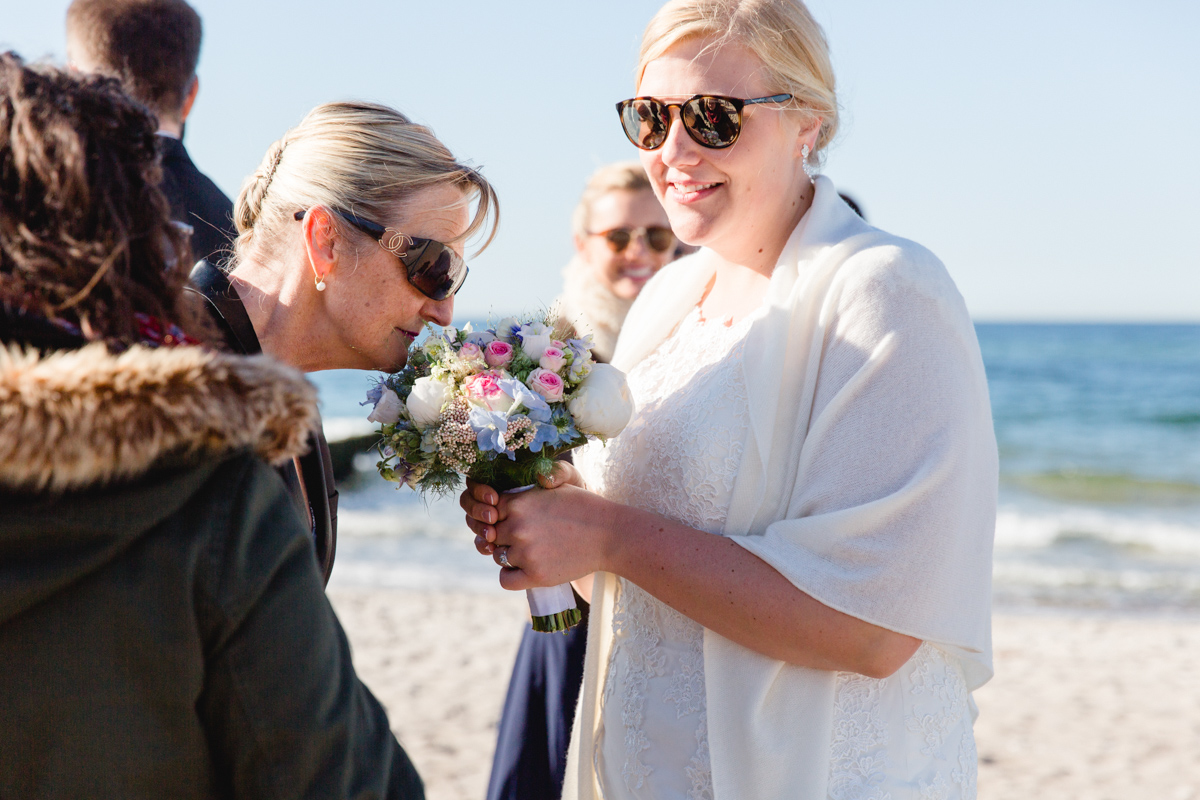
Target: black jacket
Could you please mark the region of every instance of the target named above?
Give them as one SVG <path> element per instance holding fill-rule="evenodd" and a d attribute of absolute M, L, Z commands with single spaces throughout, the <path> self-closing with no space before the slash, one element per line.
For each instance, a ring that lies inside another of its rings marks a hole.
<path fill-rule="evenodd" d="M 172 219 L 183 222 L 193 228 L 191 243 L 195 260 L 208 259 L 217 262 L 222 260 L 236 234 L 232 220 L 233 205 L 229 198 L 206 176 L 197 169 L 180 140 L 159 135 L 163 176 L 160 187 L 170 204 Z"/>
<path fill-rule="evenodd" d="M 46 354 L 0 347 L 0 718 L 5 726 L 0 753 L 0 798 L 421 798 L 421 780 L 391 733 L 383 710 L 354 674 L 347 640 L 323 592 L 307 529 L 273 465 L 301 453 L 317 420 L 315 390 L 298 373 L 267 358 L 216 354 L 197 347 L 133 348 L 117 357 L 98 345 Z"/>
<path fill-rule="evenodd" d="M 309 451 L 297 460 L 299 472 L 293 462 L 280 466 L 280 473 L 303 516 L 310 520 L 316 554 L 323 579 L 327 583 L 331 574 L 336 551 L 336 540 L 338 495 L 329 448 L 323 433 L 319 427 L 311 435 Z M 222 331 L 227 345 L 232 352 L 248 355 L 261 354 L 261 347 L 250 320 L 236 291 L 230 285 L 224 272 L 206 261 L 199 261 L 191 273 L 192 288 L 206 299 L 208 309 Z"/>

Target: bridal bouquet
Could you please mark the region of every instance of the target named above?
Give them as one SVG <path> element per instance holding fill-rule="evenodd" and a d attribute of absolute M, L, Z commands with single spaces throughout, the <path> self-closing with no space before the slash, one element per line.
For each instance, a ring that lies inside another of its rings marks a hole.
<path fill-rule="evenodd" d="M 568 338 L 543 319 L 523 321 L 509 317 L 488 330 L 447 328 L 410 348 L 405 369 L 384 378 L 367 396 L 374 407 L 368 419 L 381 425 L 379 473 L 386 479 L 424 492 L 449 493 L 458 490 L 464 476 L 502 491 L 519 491 L 534 484 L 537 475 L 550 475 L 555 457 L 594 438 L 605 440 L 623 431 L 633 413 L 633 403 L 622 372 L 591 357 L 591 338 Z M 527 590 L 535 631 L 567 631 L 582 618 L 569 585 Z"/>

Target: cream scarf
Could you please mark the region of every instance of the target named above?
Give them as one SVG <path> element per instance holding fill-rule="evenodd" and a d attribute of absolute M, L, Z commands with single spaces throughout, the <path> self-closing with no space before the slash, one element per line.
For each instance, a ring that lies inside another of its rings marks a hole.
<path fill-rule="evenodd" d="M 990 589 L 998 468 L 987 386 L 974 329 L 961 297 L 941 262 L 923 247 L 867 226 L 842 203 L 828 178 L 819 177 L 813 205 L 785 245 L 766 294 L 767 313 L 753 323 L 743 350 L 751 429 L 723 532 L 781 572 L 798 588 L 833 608 L 883 627 L 937 644 L 961 662 L 972 691 L 991 677 Z M 704 649 L 710 756 L 716 800 L 824 800 L 827 795 L 835 673 L 801 667 L 770 659 L 705 630 Z M 627 371 L 655 350 L 697 302 L 714 270 L 704 251 L 665 267 L 644 289 L 626 321 L 613 363 Z M 600 574 L 594 587 L 584 683 L 570 751 L 564 798 L 602 798 L 593 774 L 596 728 L 610 652 L 615 576 Z"/>

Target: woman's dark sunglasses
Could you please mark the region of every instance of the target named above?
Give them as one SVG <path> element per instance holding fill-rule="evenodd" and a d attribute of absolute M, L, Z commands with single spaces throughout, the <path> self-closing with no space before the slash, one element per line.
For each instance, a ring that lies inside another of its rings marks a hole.
<path fill-rule="evenodd" d="M 693 140 L 704 147 L 715 149 L 729 148 L 737 141 L 742 125 L 742 110 L 747 105 L 785 102 L 792 99 L 791 94 L 777 94 L 766 97 L 740 99 L 714 95 L 696 95 L 681 103 L 669 103 L 650 97 L 638 97 L 622 101 L 616 104 L 624 132 L 633 144 L 642 150 L 655 150 L 663 145 L 668 135 L 671 123 L 670 109 L 676 108 L 686 131 Z"/>
<path fill-rule="evenodd" d="M 331 209 L 357 229 L 376 240 L 380 245 L 398 258 L 405 268 L 409 282 L 426 297 L 439 302 L 455 294 L 463 284 L 469 271 L 466 262 L 446 244 L 434 240 L 412 237 L 340 209 Z M 295 220 L 302 220 L 308 210 L 301 210 L 294 215 Z"/>
<path fill-rule="evenodd" d="M 592 233 L 591 235 L 603 236 L 612 252 L 617 253 L 623 252 L 636 236 L 644 236 L 648 245 L 653 251 L 661 253 L 673 248 L 677 239 L 670 228 L 655 226 L 653 227 L 625 228 L 616 228 L 601 232 Z"/>

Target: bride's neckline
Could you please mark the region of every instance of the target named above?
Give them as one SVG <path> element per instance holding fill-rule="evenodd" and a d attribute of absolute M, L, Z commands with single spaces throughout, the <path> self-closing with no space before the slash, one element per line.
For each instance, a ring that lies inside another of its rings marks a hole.
<path fill-rule="evenodd" d="M 717 320 L 711 320 L 705 316 L 702 305 L 696 305 L 695 310 L 698 321 L 701 326 L 710 326 L 717 324 L 726 328 L 731 328 L 734 326 L 733 315 L 731 314 Z"/>
<path fill-rule="evenodd" d="M 699 326 L 710 329 L 721 327 L 727 329 L 732 329 L 740 326 L 747 321 L 757 316 L 761 310 L 761 304 L 735 321 L 733 313 L 717 318 L 709 318 L 704 311 L 704 305 L 716 283 L 715 273 L 709 280 L 701 296 L 691 312 L 696 315 Z M 762 302 L 765 303 L 765 296 Z"/>

